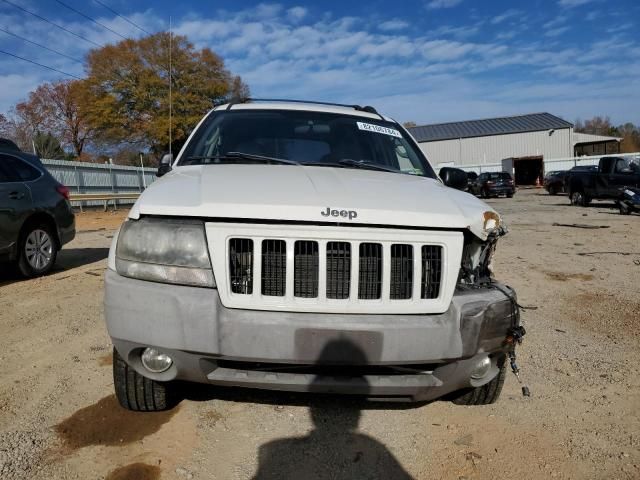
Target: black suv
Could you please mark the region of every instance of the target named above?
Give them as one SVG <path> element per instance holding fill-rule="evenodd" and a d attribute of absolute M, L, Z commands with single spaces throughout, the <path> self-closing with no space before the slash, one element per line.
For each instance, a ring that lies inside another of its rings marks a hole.
<path fill-rule="evenodd" d="M 75 218 L 69 200 L 69 190 L 53 178 L 36 156 L 20 151 L 11 141 L 0 141 L 0 262 L 15 264 L 21 274 L 27 277 L 33 277 L 45 274 L 51 270 L 61 247 L 75 237 Z"/>
<path fill-rule="evenodd" d="M 470 191 L 474 194 L 486 198 L 493 196 L 497 196 L 504 195 L 509 198 L 514 196 L 515 188 L 513 180 L 511 176 L 508 172 L 486 172 L 480 174 L 476 180 L 472 183 Z"/>

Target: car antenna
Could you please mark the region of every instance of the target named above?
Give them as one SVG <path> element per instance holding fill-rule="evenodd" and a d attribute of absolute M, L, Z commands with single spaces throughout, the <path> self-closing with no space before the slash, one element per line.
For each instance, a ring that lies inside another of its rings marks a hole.
<path fill-rule="evenodd" d="M 169 20 L 169 72 L 168 76 L 169 84 L 169 155 L 172 155 L 172 19 L 170 15 Z"/>

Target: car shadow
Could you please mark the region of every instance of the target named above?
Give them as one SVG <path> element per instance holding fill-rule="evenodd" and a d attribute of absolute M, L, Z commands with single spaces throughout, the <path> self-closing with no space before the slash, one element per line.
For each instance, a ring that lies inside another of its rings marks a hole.
<path fill-rule="evenodd" d="M 58 254 L 55 265 L 48 275 L 50 275 L 70 270 L 97 262 L 108 258 L 109 248 L 63 248 Z M 0 287 L 13 283 L 17 283 L 32 280 L 27 278 L 22 277 L 14 266 L 10 264 L 0 264 Z"/>
<path fill-rule="evenodd" d="M 585 207 L 575 207 L 577 209 L 585 209 L 602 208 L 606 208 L 617 209 L 618 207 L 616 203 L 608 202 L 603 202 L 599 203 L 591 203 Z M 544 203 L 541 205 L 548 206 L 560 206 L 573 207 L 568 201 L 561 203 Z"/>
<path fill-rule="evenodd" d="M 95 248 L 64 248 L 59 252 L 57 260 L 52 272 L 57 272 L 71 269 L 94 263 L 107 258 L 109 252 L 109 248 L 97 247 Z"/>
<path fill-rule="evenodd" d="M 206 402 L 218 400 L 237 403 L 246 403 L 278 407 L 287 406 L 310 407 L 314 404 L 325 403 L 329 405 L 337 403 L 342 405 L 357 404 L 364 410 L 412 410 L 434 402 L 432 401 L 415 402 L 399 401 L 385 401 L 360 395 L 349 395 L 313 392 L 295 392 L 266 390 L 251 388 L 217 386 L 188 382 L 184 382 L 180 387 L 180 400 L 185 400 L 197 402 Z"/>

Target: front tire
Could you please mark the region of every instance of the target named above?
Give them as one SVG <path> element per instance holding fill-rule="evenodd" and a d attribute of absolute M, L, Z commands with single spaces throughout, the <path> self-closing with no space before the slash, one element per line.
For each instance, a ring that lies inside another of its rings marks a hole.
<path fill-rule="evenodd" d="M 587 207 L 590 201 L 588 198 L 583 192 L 579 191 L 575 191 L 571 193 L 570 200 L 572 205 L 576 206 Z"/>
<path fill-rule="evenodd" d="M 506 357 L 502 356 L 498 361 L 499 373 L 489 382 L 483 386 L 464 390 L 458 397 L 453 399 L 452 403 L 459 405 L 473 406 L 493 404 L 497 401 L 501 393 L 507 373 Z"/>
<path fill-rule="evenodd" d="M 621 215 L 629 215 L 630 213 L 630 209 L 622 202 L 618 202 L 619 210 Z"/>
<path fill-rule="evenodd" d="M 550 195 L 557 195 L 558 191 L 557 187 L 554 185 L 549 185 L 548 191 Z"/>
<path fill-rule="evenodd" d="M 159 382 L 143 376 L 130 367 L 122 358 L 115 348 L 113 350 L 113 378 L 116 396 L 120 405 L 124 408 L 133 411 L 142 411 L 149 412 L 169 410 L 177 404 L 175 392 L 175 385 L 168 382 Z"/>
<path fill-rule="evenodd" d="M 29 278 L 45 275 L 52 269 L 57 257 L 58 247 L 54 233 L 49 225 L 45 224 L 35 224 L 25 229 L 21 236 L 19 243 L 19 256 L 17 264 L 18 270 L 22 276 Z"/>

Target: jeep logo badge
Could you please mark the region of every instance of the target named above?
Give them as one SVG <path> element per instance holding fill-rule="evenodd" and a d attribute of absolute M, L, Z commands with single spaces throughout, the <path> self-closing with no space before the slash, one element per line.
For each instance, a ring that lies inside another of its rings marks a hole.
<path fill-rule="evenodd" d="M 325 217 L 329 217 L 330 216 L 335 217 L 339 217 L 348 218 L 350 221 L 358 217 L 356 210 L 342 210 L 332 209 L 328 206 L 325 211 L 321 211 L 321 215 Z"/>

